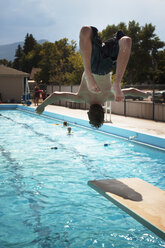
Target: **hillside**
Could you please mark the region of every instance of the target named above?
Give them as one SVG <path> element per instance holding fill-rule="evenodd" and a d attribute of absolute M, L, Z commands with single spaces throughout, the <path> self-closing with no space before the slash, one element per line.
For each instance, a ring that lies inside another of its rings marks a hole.
<path fill-rule="evenodd" d="M 0 45 L 0 59 L 5 59 L 9 61 L 13 61 L 15 57 L 15 53 L 17 48 L 20 43 L 21 47 L 23 47 L 24 43 L 25 42 L 21 41 L 19 42 L 18 42 L 10 44 L 4 45 Z M 36 42 L 40 43 L 38 44 L 42 44 L 47 40 L 43 39 Z"/>

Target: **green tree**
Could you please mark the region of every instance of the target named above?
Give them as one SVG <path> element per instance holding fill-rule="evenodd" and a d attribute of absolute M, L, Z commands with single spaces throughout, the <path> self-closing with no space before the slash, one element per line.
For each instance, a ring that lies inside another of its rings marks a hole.
<path fill-rule="evenodd" d="M 39 65 L 39 66 L 41 69 L 41 71 L 40 72 L 36 74 L 35 79 L 37 79 L 37 81 L 41 81 L 45 84 L 49 83 L 50 78 L 53 70 L 57 70 L 56 69 L 57 64 L 54 58 L 54 54 L 58 53 L 57 52 L 57 50 L 54 44 L 55 43 L 45 42 L 42 46 L 40 53 L 41 59 Z"/>
<path fill-rule="evenodd" d="M 13 63 L 13 68 L 15 68 L 22 71 L 30 73 L 33 67 L 37 67 L 40 60 L 41 59 L 40 56 L 41 45 L 37 43 L 32 34 L 27 34 L 24 41 L 23 50 L 22 48 L 19 44 L 15 54 L 15 59 Z"/>
<path fill-rule="evenodd" d="M 140 41 L 139 34 L 141 27 L 140 29 L 139 23 L 134 22 L 136 21 L 130 21 L 128 25 L 128 30 L 126 34 L 131 37 L 132 41 L 132 47 L 131 54 L 127 68 L 127 69 L 124 76 L 125 76 L 124 78 L 126 82 L 132 84 L 132 83 L 137 81 L 139 70 L 140 72 L 140 67 L 139 69 L 141 57 L 139 55 L 140 45 Z"/>
<path fill-rule="evenodd" d="M 165 49 L 161 51 L 158 51 L 157 56 L 155 67 L 155 71 L 154 78 L 155 83 L 164 84 L 165 82 Z"/>
<path fill-rule="evenodd" d="M 32 34 L 28 34 L 28 32 L 25 38 L 23 49 L 23 52 L 21 57 L 20 62 L 22 66 L 22 70 L 25 72 L 26 72 L 30 73 L 33 67 L 36 67 L 39 61 L 40 46 L 35 39 Z M 38 61 L 37 59 L 38 57 Z"/>
<path fill-rule="evenodd" d="M 138 52 L 139 53 L 135 55 L 138 56 L 138 65 L 139 69 L 138 72 L 137 81 L 141 82 L 145 82 L 148 76 L 152 79 L 154 78 L 156 73 L 158 61 L 158 51 L 164 47 L 164 42 L 161 42 L 154 32 L 155 32 L 155 26 L 152 26 L 152 24 L 147 24 L 143 27 L 142 27 L 139 33 L 140 41 L 140 46 Z"/>
<path fill-rule="evenodd" d="M 103 40 L 107 40 L 108 38 L 113 36 L 113 33 L 120 29 L 127 35 L 132 38 L 132 47 L 130 59 L 124 76 L 123 81 L 124 81 L 130 84 L 133 84 L 137 82 L 140 83 L 146 82 L 149 76 L 151 79 L 156 78 L 156 83 L 158 83 L 162 80 L 162 76 L 157 76 L 163 74 L 163 71 L 157 70 L 157 66 L 159 62 L 160 57 L 158 56 L 159 52 L 164 46 L 164 42 L 160 41 L 160 39 L 156 36 L 155 31 L 155 27 L 151 24 L 145 24 L 145 26 L 140 27 L 139 24 L 134 21 L 130 21 L 127 27 L 123 22 L 118 25 L 111 25 L 113 26 L 108 25 L 102 32 Z"/>
<path fill-rule="evenodd" d="M 61 85 L 64 84 L 71 84 L 80 83 L 81 76 L 80 75 L 82 71 L 83 66 L 81 57 L 79 53 L 80 52 L 75 52 L 76 48 L 76 44 L 73 40 L 70 45 L 67 39 L 65 38 L 53 43 L 47 42 L 43 44 L 41 52 L 41 56 L 42 58 L 40 62 L 40 66 L 41 70 L 36 76 L 38 81 L 42 81 L 44 84 L 53 83 Z"/>
<path fill-rule="evenodd" d="M 30 73 L 33 67 L 38 67 L 39 61 L 40 63 L 41 58 L 40 54 L 41 46 L 40 44 L 37 44 L 34 49 L 28 52 L 28 54 L 23 53 L 22 57 L 21 58 L 20 62 L 22 65 L 22 70 L 26 72 Z"/>
<path fill-rule="evenodd" d="M 67 84 L 72 85 L 80 84 L 82 74 L 84 69 L 83 64 L 82 58 L 79 52 L 78 52 L 74 54 L 69 56 L 68 61 L 69 65 L 70 63 L 71 70 L 65 73 L 65 77 L 66 81 Z"/>
<path fill-rule="evenodd" d="M 0 65 L 3 65 L 8 67 L 12 67 L 12 61 L 9 61 L 5 59 L 0 59 Z"/>
<path fill-rule="evenodd" d="M 13 68 L 20 70 L 22 70 L 22 66 L 21 59 L 23 54 L 22 47 L 19 45 L 21 44 L 19 44 L 16 51 L 15 56 L 15 58 L 13 64 Z"/>
<path fill-rule="evenodd" d="M 127 34 L 127 28 L 125 23 L 122 22 L 117 25 L 108 25 L 104 30 L 103 28 L 102 32 L 99 32 L 99 34 L 102 38 L 103 42 L 114 36 L 114 34 L 119 30 L 123 30 L 121 31 L 125 34 Z"/>
<path fill-rule="evenodd" d="M 37 41 L 35 39 L 32 34 L 28 34 L 28 32 L 25 37 L 23 49 L 23 53 L 27 55 L 28 53 L 35 49 L 36 45 L 37 45 Z"/>

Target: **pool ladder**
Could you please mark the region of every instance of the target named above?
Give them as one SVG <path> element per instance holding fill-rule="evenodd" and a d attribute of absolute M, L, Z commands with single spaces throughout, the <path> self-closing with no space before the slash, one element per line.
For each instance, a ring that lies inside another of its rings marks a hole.
<path fill-rule="evenodd" d="M 111 118 L 111 101 L 106 101 L 103 107 L 103 108 L 105 111 L 105 117 L 104 121 L 107 122 L 112 123 Z"/>
<path fill-rule="evenodd" d="M 111 101 L 106 101 L 103 107 L 103 108 L 105 111 L 105 117 L 104 122 L 107 122 L 112 123 L 111 118 Z M 110 72 L 110 81 L 112 85 L 112 72 Z"/>

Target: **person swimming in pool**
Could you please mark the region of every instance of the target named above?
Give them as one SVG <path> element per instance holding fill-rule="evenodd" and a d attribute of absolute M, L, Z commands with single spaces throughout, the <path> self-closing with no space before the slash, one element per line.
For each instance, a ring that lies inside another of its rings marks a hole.
<path fill-rule="evenodd" d="M 84 68 L 84 72 L 82 76 L 81 83 L 79 89 L 77 93 L 67 92 L 53 92 L 41 105 L 36 108 L 36 111 L 39 115 L 43 112 L 46 106 L 53 103 L 57 100 L 68 100 L 80 103 L 84 101 L 90 105 L 90 108 L 88 114 L 90 124 L 98 129 L 104 122 L 104 111 L 102 105 L 107 101 L 114 101 L 114 100 L 118 102 L 123 100 L 125 96 L 140 96 L 146 98 L 148 97 L 148 94 L 144 92 L 134 88 L 121 89 L 120 84 L 126 68 L 129 59 L 131 48 L 131 38 L 123 34 L 123 32 L 119 30 L 114 36 L 104 43 L 102 41 L 98 34 L 97 28 L 90 26 L 85 26 L 81 28 L 80 35 L 80 51 L 82 56 Z M 116 63 L 116 70 L 115 79 L 112 87 L 110 76 L 110 72 L 112 68 Z"/>
<path fill-rule="evenodd" d="M 67 135 L 69 135 L 73 134 L 72 129 L 70 126 L 67 128 Z"/>

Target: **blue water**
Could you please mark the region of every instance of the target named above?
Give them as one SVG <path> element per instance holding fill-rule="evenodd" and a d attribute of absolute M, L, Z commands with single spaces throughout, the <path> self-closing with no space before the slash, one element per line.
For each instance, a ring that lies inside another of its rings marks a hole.
<path fill-rule="evenodd" d="M 7 111 L 8 110 L 0 111 L 0 214 L 0 248 L 4 248 L 8 247 L 15 248 L 58 248 L 69 247 L 67 248 L 108 247 L 127 248 L 132 247 L 143 248 L 149 247 L 153 248 L 160 247 L 165 247 L 165 242 L 96 192 L 87 185 L 88 180 L 115 178 L 138 177 L 160 188 L 165 189 L 165 152 L 108 135 L 101 134 L 98 132 L 91 131 L 71 125 L 73 134 L 68 136 L 65 128 L 60 121 L 45 118 L 15 110 Z M 109 143 L 109 147 L 104 147 L 104 143 Z M 57 146 L 57 150 L 50 149 Z"/>

